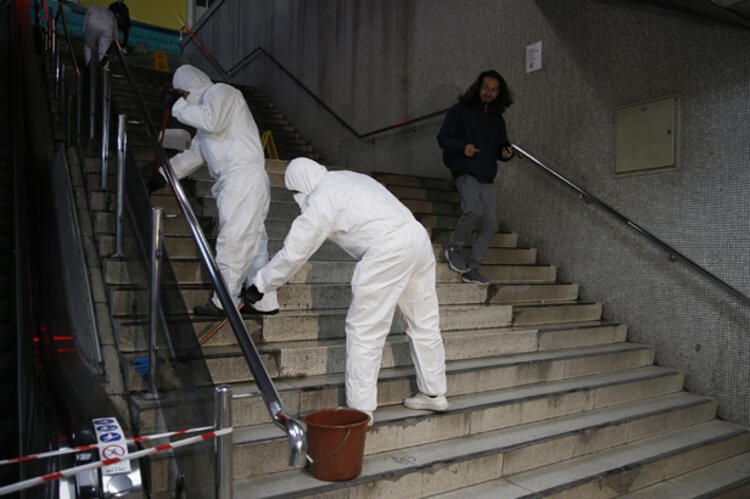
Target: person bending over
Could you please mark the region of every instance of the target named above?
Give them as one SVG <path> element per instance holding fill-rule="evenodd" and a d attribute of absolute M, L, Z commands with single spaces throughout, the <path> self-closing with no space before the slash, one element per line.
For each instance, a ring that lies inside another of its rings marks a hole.
<path fill-rule="evenodd" d="M 351 282 L 352 300 L 346 316 L 346 358 L 345 379 L 347 406 L 367 413 L 371 417 L 377 406 L 377 380 L 384 346 L 397 305 L 405 318 L 419 393 L 404 400 L 405 407 L 419 410 L 446 411 L 449 406 L 446 396 L 445 354 L 439 323 L 438 301 L 435 284 L 436 268 L 431 242 L 425 229 L 413 216 L 411 212 L 382 185 L 369 176 L 349 171 L 328 172 L 325 167 L 308 158 L 298 158 L 291 161 L 285 172 L 285 184 L 302 211 L 294 221 L 281 250 L 256 274 L 249 292 L 259 299 L 264 293 L 273 292 L 297 272 L 327 238 L 337 244 L 358 261 Z"/>

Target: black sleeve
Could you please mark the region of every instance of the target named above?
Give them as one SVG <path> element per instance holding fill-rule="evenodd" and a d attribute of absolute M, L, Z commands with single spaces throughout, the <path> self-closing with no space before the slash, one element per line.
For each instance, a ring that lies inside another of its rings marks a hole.
<path fill-rule="evenodd" d="M 467 143 L 465 118 L 459 105 L 454 105 L 448 112 L 441 127 L 437 137 L 439 145 L 445 152 L 463 152 Z"/>

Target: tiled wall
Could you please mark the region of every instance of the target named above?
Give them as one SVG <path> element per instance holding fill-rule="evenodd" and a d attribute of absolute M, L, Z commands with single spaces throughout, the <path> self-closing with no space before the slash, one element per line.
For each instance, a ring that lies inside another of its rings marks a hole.
<path fill-rule="evenodd" d="M 750 31 L 626 0 L 471 0 L 387 0 L 360 2 L 321 0 L 277 0 L 273 2 L 226 0 L 221 7 L 229 14 L 205 31 L 214 51 L 236 61 L 260 44 L 360 134 L 450 106 L 481 70 L 494 67 L 504 74 L 517 100 L 506 116 L 513 140 L 745 294 L 750 293 Z M 541 260 L 559 265 L 561 279 L 581 283 L 581 298 L 604 303 L 605 317 L 629 324 L 629 340 L 656 345 L 656 363 L 685 369 L 689 390 L 718 397 L 721 417 L 750 425 L 750 307 L 744 306 L 681 264 L 669 262 L 658 250 L 551 180 L 527 161 L 515 160 L 503 166 L 497 180 L 500 215 L 506 228 L 519 232 L 522 244 L 538 247 Z M 364 140 L 347 131 L 274 65 L 261 57 L 239 72 L 238 81 L 260 85 L 324 155 L 337 164 L 362 169 L 447 177 L 435 138 L 442 117 Z M 681 106 L 680 166 L 674 171 L 618 178 L 613 175 L 614 107 L 679 93 Z M 525 46 L 543 41 L 543 70 L 525 74 Z M 195 64 L 209 66 L 196 55 Z"/>

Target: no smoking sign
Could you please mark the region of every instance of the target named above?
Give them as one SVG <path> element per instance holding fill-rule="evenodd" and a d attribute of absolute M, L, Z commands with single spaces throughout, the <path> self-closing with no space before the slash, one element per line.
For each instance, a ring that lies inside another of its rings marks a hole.
<path fill-rule="evenodd" d="M 108 459 L 119 458 L 127 454 L 127 449 L 121 445 L 113 444 L 105 446 L 101 450 L 101 454 L 104 459 Z"/>

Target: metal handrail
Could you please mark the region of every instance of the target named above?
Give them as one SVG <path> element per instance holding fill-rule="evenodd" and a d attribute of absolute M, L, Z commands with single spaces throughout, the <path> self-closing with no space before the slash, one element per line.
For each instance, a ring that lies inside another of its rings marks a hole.
<path fill-rule="evenodd" d="M 158 156 L 167 181 L 173 192 L 197 247 L 199 254 L 234 333 L 241 350 L 272 418 L 277 425 L 286 432 L 290 442 L 290 465 L 298 464 L 304 458 L 306 445 L 304 432 L 300 423 L 287 414 L 273 383 L 261 360 L 260 356 L 230 295 L 222 278 L 208 242 L 201 228 L 184 191 L 173 170 L 168 157 L 160 141 L 143 100 L 123 56 L 119 42 L 115 40 L 113 47 L 130 86 L 143 119 L 143 124 Z"/>
<path fill-rule="evenodd" d="M 228 70 L 220 64 L 192 30 L 186 24 L 183 28 L 195 42 L 217 71 L 228 81 L 235 74 L 242 69 L 254 59 L 257 54 L 265 56 L 320 106 L 324 108 L 335 120 L 356 137 L 360 139 L 368 138 L 381 133 L 408 125 L 418 123 L 447 112 L 449 108 L 443 109 L 413 118 L 399 121 L 378 129 L 362 133 L 358 131 L 338 114 L 284 66 L 263 48 L 259 46 L 252 50 Z"/>
<path fill-rule="evenodd" d="M 64 2 L 60 1 L 58 4 L 58 12 L 55 17 L 59 16 L 62 20 L 63 24 L 64 35 L 68 46 L 69 55 L 71 58 L 76 76 L 76 77 L 80 77 L 80 70 L 70 36 L 65 13 Z"/>
<path fill-rule="evenodd" d="M 681 261 L 693 270 L 709 280 L 736 298 L 746 306 L 750 306 L 750 298 L 709 271 L 672 247 L 610 206 L 545 164 L 520 146 L 513 144 L 512 148 L 523 157 L 527 158 L 556 180 L 575 192 L 588 204 L 593 204 L 601 209 L 666 253 L 670 261 Z"/>

